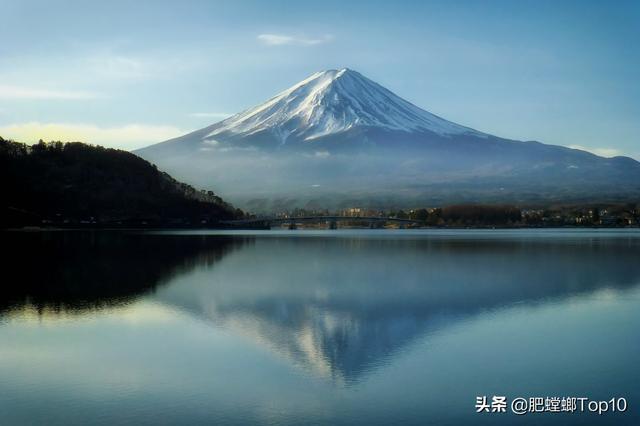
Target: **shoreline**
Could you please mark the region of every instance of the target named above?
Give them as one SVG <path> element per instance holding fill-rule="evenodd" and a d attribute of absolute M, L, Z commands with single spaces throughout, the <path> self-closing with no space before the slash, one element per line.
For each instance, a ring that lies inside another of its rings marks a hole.
<path fill-rule="evenodd" d="M 472 226 L 408 227 L 404 228 L 388 227 L 375 228 L 347 226 L 335 229 L 331 229 L 327 227 L 299 227 L 295 229 L 289 229 L 285 226 L 281 227 L 102 227 L 98 226 L 82 227 L 47 227 L 29 226 L 18 228 L 0 228 L 0 232 L 49 232 L 72 231 L 130 231 L 134 232 L 143 231 L 314 231 L 359 230 L 392 231 L 431 230 L 451 230 L 462 231 L 467 230 L 471 231 L 478 230 L 494 231 L 509 230 L 583 230 L 587 231 L 604 230 L 640 230 L 640 226 L 635 225 L 633 226 L 520 226 Z"/>

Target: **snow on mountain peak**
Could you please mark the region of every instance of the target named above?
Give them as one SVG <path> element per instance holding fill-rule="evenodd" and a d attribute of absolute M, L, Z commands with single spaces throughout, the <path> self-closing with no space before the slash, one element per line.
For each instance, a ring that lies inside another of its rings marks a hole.
<path fill-rule="evenodd" d="M 291 135 L 295 135 L 303 140 L 308 141 L 324 136 L 345 131 L 355 127 L 374 127 L 388 130 L 414 132 L 427 131 L 443 135 L 473 134 L 477 136 L 485 135 L 474 130 L 448 121 L 426 111 L 401 98 L 390 91 L 353 70 L 345 68 L 338 70 L 333 69 L 315 73 L 306 79 L 285 90 L 262 104 L 235 115 L 210 127 L 206 139 L 214 139 L 218 135 L 250 135 L 265 131 L 270 132 L 284 143 Z"/>

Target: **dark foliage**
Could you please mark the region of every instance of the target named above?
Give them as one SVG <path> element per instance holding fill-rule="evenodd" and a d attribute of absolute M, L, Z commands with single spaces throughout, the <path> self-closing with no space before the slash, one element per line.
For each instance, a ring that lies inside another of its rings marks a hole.
<path fill-rule="evenodd" d="M 401 211 L 391 214 L 400 218 L 406 216 L 427 226 L 504 226 L 514 226 L 523 225 L 521 211 L 517 206 L 503 205 L 473 205 L 453 205 L 440 208 L 424 209 L 426 208 L 412 210 L 409 215 Z"/>
<path fill-rule="evenodd" d="M 213 224 L 220 220 L 242 216 L 242 211 L 235 210 L 212 192 L 197 191 L 190 186 L 177 181 L 148 162 L 128 152 L 80 143 L 43 142 L 30 146 L 0 138 L 0 179 L 2 224 L 11 226 L 28 224 L 59 223 L 132 224 L 136 223 L 155 224 Z"/>
<path fill-rule="evenodd" d="M 520 222 L 521 218 L 521 210 L 513 206 L 499 205 L 492 206 L 484 205 L 455 205 L 442 208 L 441 215 L 442 219 L 448 223 L 454 223 L 462 225 L 497 225 L 512 224 Z"/>

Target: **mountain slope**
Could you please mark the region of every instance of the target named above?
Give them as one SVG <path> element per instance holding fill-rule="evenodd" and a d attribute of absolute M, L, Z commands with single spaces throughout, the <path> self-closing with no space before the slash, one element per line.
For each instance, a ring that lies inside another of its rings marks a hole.
<path fill-rule="evenodd" d="M 139 150 L 138 154 L 190 182 L 205 186 L 212 180 L 222 193 L 241 205 L 265 209 L 297 207 L 313 205 L 328 207 L 354 205 L 381 207 L 471 201 L 540 201 L 601 199 L 605 197 L 619 199 L 640 195 L 640 163 L 625 157 L 606 159 L 583 151 L 539 143 L 507 140 L 447 121 L 406 101 L 355 71 L 344 69 L 319 72 L 284 91 L 262 104 L 195 132 Z"/>
<path fill-rule="evenodd" d="M 40 143 L 32 146 L 4 140 L 0 136 L 0 188 L 3 195 L 0 201 L 0 226 L 11 226 L 47 223 L 75 223 L 88 220 L 95 223 L 138 223 L 142 221 L 166 225 L 173 221 L 199 223 L 204 219 L 208 223 L 235 217 L 239 213 L 221 199 L 212 193 L 199 192 L 190 186 L 177 181 L 167 174 L 158 170 L 146 161 L 128 152 L 76 143 Z"/>

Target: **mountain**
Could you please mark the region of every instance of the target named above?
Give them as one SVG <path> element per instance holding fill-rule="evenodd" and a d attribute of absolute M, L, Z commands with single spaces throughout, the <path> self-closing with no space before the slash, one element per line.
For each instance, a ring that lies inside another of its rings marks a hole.
<path fill-rule="evenodd" d="M 230 137 L 235 139 L 251 137 L 263 133 L 271 133 L 273 141 L 281 145 L 318 140 L 323 137 L 365 127 L 391 131 L 420 132 L 431 132 L 441 135 L 458 135 L 465 134 L 483 136 L 480 132 L 452 123 L 421 109 L 406 101 L 379 85 L 352 70 L 342 69 L 319 72 L 304 80 L 261 105 L 248 110 L 198 132 L 204 133 L 207 140 L 214 140 L 217 136 L 225 140 Z"/>
<path fill-rule="evenodd" d="M 195 132 L 139 150 L 137 154 L 191 183 L 206 186 L 214 181 L 221 193 L 243 206 L 256 210 L 271 210 L 296 207 L 409 207 L 473 201 L 503 201 L 527 203 L 565 201 L 618 201 L 640 196 L 640 163 L 628 157 L 603 158 L 584 151 L 534 142 L 515 141 L 494 136 L 448 121 L 414 105 L 353 70 L 343 69 L 318 72 L 262 104 Z"/>
<path fill-rule="evenodd" d="M 40 225 L 44 222 L 56 225 L 85 223 L 98 225 L 107 224 L 139 225 L 143 222 L 149 225 L 182 225 L 206 222 L 211 225 L 220 220 L 233 218 L 241 214 L 211 192 L 196 191 L 193 187 L 177 181 L 151 164 L 129 152 L 78 143 L 42 142 L 32 146 L 5 140 L 0 137 L 0 190 L 3 195 L 0 201 L 0 226 Z"/>

